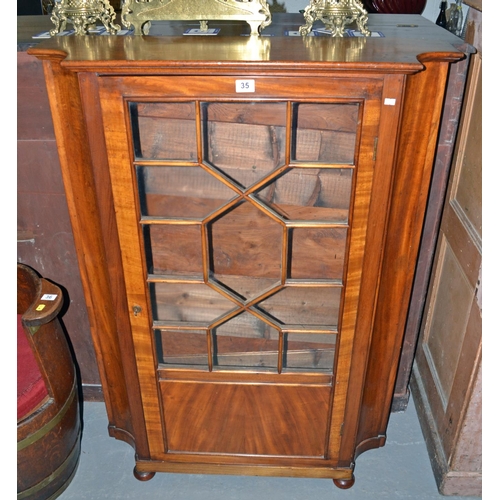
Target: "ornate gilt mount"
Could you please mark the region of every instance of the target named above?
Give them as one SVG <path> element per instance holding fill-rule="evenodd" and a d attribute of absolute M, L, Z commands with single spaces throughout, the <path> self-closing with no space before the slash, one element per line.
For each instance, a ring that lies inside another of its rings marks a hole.
<path fill-rule="evenodd" d="M 200 21 L 200 27 L 203 31 L 208 29 L 208 20 L 242 20 L 247 22 L 251 29 L 251 34 L 257 34 L 271 23 L 271 15 L 269 6 L 266 0 L 124 0 L 122 7 L 122 24 L 129 29 L 134 28 L 136 35 L 148 34 L 152 21 L 168 20 L 175 21 Z"/>
<path fill-rule="evenodd" d="M 67 22 L 73 23 L 76 35 L 84 35 L 88 33 L 88 29 L 96 24 L 97 21 L 101 21 L 103 25 L 109 33 L 114 35 L 120 30 L 120 26 L 112 23 L 115 19 L 116 15 L 113 7 L 109 4 L 109 0 L 62 0 L 59 2 L 55 2 L 51 16 L 51 21 L 55 24 L 55 28 L 50 31 L 50 36 L 55 36 L 62 31 L 66 29 Z"/>
<path fill-rule="evenodd" d="M 299 31 L 301 35 L 305 36 L 311 31 L 313 23 L 317 20 L 321 21 L 327 29 L 331 30 L 333 37 L 337 36 L 340 37 L 344 36 L 345 26 L 354 22 L 356 22 L 359 31 L 366 36 L 370 36 L 370 32 L 366 27 L 368 19 L 368 13 L 364 8 L 360 0 L 310 0 L 310 4 L 305 8 L 304 17 L 307 23 L 300 27 Z"/>

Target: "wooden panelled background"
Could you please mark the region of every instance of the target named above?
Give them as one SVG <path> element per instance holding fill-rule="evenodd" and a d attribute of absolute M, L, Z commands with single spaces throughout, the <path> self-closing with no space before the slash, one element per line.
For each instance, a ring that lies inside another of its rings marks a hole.
<path fill-rule="evenodd" d="M 481 1 L 470 5 L 466 40 L 477 48 L 477 53 L 472 55 L 460 125 L 455 148 L 447 195 L 440 226 L 432 273 L 413 370 L 411 385 L 438 488 L 443 495 L 482 496 L 482 276 L 482 89 L 482 22 Z"/>

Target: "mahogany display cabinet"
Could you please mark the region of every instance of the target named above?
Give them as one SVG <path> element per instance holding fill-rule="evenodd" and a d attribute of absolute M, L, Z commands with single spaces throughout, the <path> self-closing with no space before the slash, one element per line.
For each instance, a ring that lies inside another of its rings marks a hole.
<path fill-rule="evenodd" d="M 368 26 L 382 37 L 285 36 L 287 30 L 297 30 L 302 21 L 298 14 L 265 30 L 270 36 L 245 36 L 243 24 L 226 23 L 217 36 L 182 36 L 187 23 L 162 23 L 147 36 L 112 36 L 56 37 L 30 50 L 43 64 L 72 226 L 112 436 L 130 443 L 136 451 L 135 477 L 147 481 L 157 472 L 211 473 L 330 478 L 341 488 L 352 487 L 355 458 L 362 452 L 384 444 L 429 187 L 449 67 L 464 58 L 460 39 L 419 16 L 372 15 Z"/>

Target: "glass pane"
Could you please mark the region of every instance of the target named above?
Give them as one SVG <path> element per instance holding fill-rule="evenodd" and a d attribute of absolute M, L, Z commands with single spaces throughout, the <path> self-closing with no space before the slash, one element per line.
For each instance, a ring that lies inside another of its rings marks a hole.
<path fill-rule="evenodd" d="M 193 322 L 207 327 L 217 318 L 234 308 L 234 304 L 217 292 L 206 285 L 200 284 L 156 283 L 150 283 L 150 290 L 153 318 L 154 320 L 163 321 L 169 321 L 181 324 L 189 322 Z"/>
<path fill-rule="evenodd" d="M 160 363 L 174 365 L 201 365 L 208 368 L 207 337 L 206 331 L 202 330 L 176 331 L 169 331 L 156 329 L 155 334 L 157 345 L 158 358 Z"/>
<path fill-rule="evenodd" d="M 213 369 L 277 370 L 281 360 L 284 370 L 333 372 L 336 334 L 341 299 L 343 279 L 359 115 L 358 104 L 293 103 L 291 108 L 284 102 L 255 102 L 201 102 L 201 124 L 196 121 L 196 103 L 135 103 L 130 106 L 136 160 L 158 160 L 155 165 L 136 165 L 138 195 L 140 202 L 146 259 L 150 278 L 150 300 L 159 362 L 169 366 L 192 366 L 208 370 L 210 354 Z M 285 166 L 287 156 L 287 121 L 292 124 L 290 151 L 293 162 L 278 177 L 268 180 L 277 169 Z M 286 277 L 286 286 L 247 310 L 243 304 L 281 286 Z M 227 288 L 242 301 L 239 306 L 221 293 Z M 208 265 L 210 283 L 202 284 L 204 265 Z M 280 328 L 284 329 L 283 350 L 279 350 Z M 258 191 L 244 192 L 259 182 L 263 183 Z M 202 144 L 197 144 L 197 129 L 201 125 Z M 236 310 L 238 315 L 213 328 Z M 200 154 L 205 165 L 199 166 Z M 234 206 L 227 206 L 240 197 Z M 293 111 L 287 118 L 287 108 Z"/>
<path fill-rule="evenodd" d="M 234 197 L 236 193 L 211 174 L 200 167 L 149 167 L 139 166 L 137 170 L 137 179 L 142 215 L 154 217 L 171 217 L 191 219 L 202 219 Z"/>
<path fill-rule="evenodd" d="M 242 187 L 247 188 L 262 178 L 276 168 L 283 165 L 285 161 L 286 135 L 286 103 L 262 103 L 256 102 L 234 103 L 204 103 L 203 111 L 204 160 L 221 170 L 229 177 Z"/>
<path fill-rule="evenodd" d="M 135 154 L 137 159 L 157 159 L 174 160 L 197 161 L 196 116 L 194 103 L 131 103 L 130 108 Z"/>
<path fill-rule="evenodd" d="M 148 225 L 144 227 L 144 239 L 148 270 L 149 274 L 161 274 L 200 278 L 203 276 L 202 246 L 201 235 L 201 226 L 195 225 Z"/>
<path fill-rule="evenodd" d="M 225 213 L 210 225 L 209 232 L 213 249 L 212 269 L 214 278 L 247 299 L 265 290 L 280 280 L 281 272 L 281 264 L 282 226 L 249 202 L 245 202 L 238 205 L 232 210 Z"/>
<path fill-rule="evenodd" d="M 281 324 L 298 327 L 307 331 L 308 325 L 329 326 L 333 326 L 337 325 L 338 313 L 341 294 L 341 287 L 289 286 L 278 292 L 267 299 L 259 303 L 259 308 L 267 313 Z"/>
<path fill-rule="evenodd" d="M 278 331 L 251 314 L 243 313 L 213 330 L 213 336 L 214 368 L 221 367 L 255 368 L 259 367 L 277 369 L 278 359 L 278 342 L 279 336 Z"/>
<path fill-rule="evenodd" d="M 343 164 L 353 164 L 356 144 L 356 135 L 359 116 L 359 104 L 300 103 L 294 105 L 292 160 L 315 162 Z"/>
<path fill-rule="evenodd" d="M 324 168 L 320 169 L 302 168 L 294 168 L 287 171 L 257 193 L 257 197 L 281 215 L 288 220 L 303 220 L 336 222 L 346 224 L 348 220 L 352 181 L 352 169 L 336 169 Z"/>
<path fill-rule="evenodd" d="M 331 373 L 333 372 L 334 358 L 336 339 L 336 334 L 294 334 L 290 333 L 284 335 L 284 352 L 283 369 L 293 370 L 294 369 L 312 371 L 325 371 Z"/>
<path fill-rule="evenodd" d="M 293 279 L 333 279 L 342 280 L 343 276 L 347 233 L 347 229 L 331 228 L 304 227 L 290 229 L 290 244 L 291 252 L 290 277 Z"/>

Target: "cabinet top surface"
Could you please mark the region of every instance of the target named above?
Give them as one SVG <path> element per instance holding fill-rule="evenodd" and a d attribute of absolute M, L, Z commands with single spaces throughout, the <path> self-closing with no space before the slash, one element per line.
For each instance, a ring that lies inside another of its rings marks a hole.
<path fill-rule="evenodd" d="M 247 36 L 249 29 L 245 22 L 210 22 L 209 27 L 221 27 L 217 36 L 183 36 L 185 29 L 199 26 L 197 22 L 153 22 L 149 35 L 141 36 L 130 35 L 120 36 L 61 36 L 45 40 L 29 49 L 30 53 L 40 58 L 64 59 L 63 65 L 76 70 L 98 70 L 113 73 L 154 65 L 158 67 L 205 67 L 222 68 L 244 63 L 249 68 L 261 67 L 269 63 L 276 67 L 300 70 L 301 66 L 310 68 L 312 63 L 317 69 L 331 69 L 346 65 L 352 69 L 380 69 L 402 72 L 413 72 L 422 67 L 421 63 L 430 60 L 456 61 L 471 49 L 462 40 L 419 15 L 398 15 L 370 14 L 368 24 L 369 31 L 382 33 L 382 37 L 285 36 L 286 31 L 295 31 L 305 22 L 302 14 L 274 14 L 272 24 L 263 31 L 262 36 Z M 18 32 L 23 22 L 23 18 L 18 18 Z"/>

